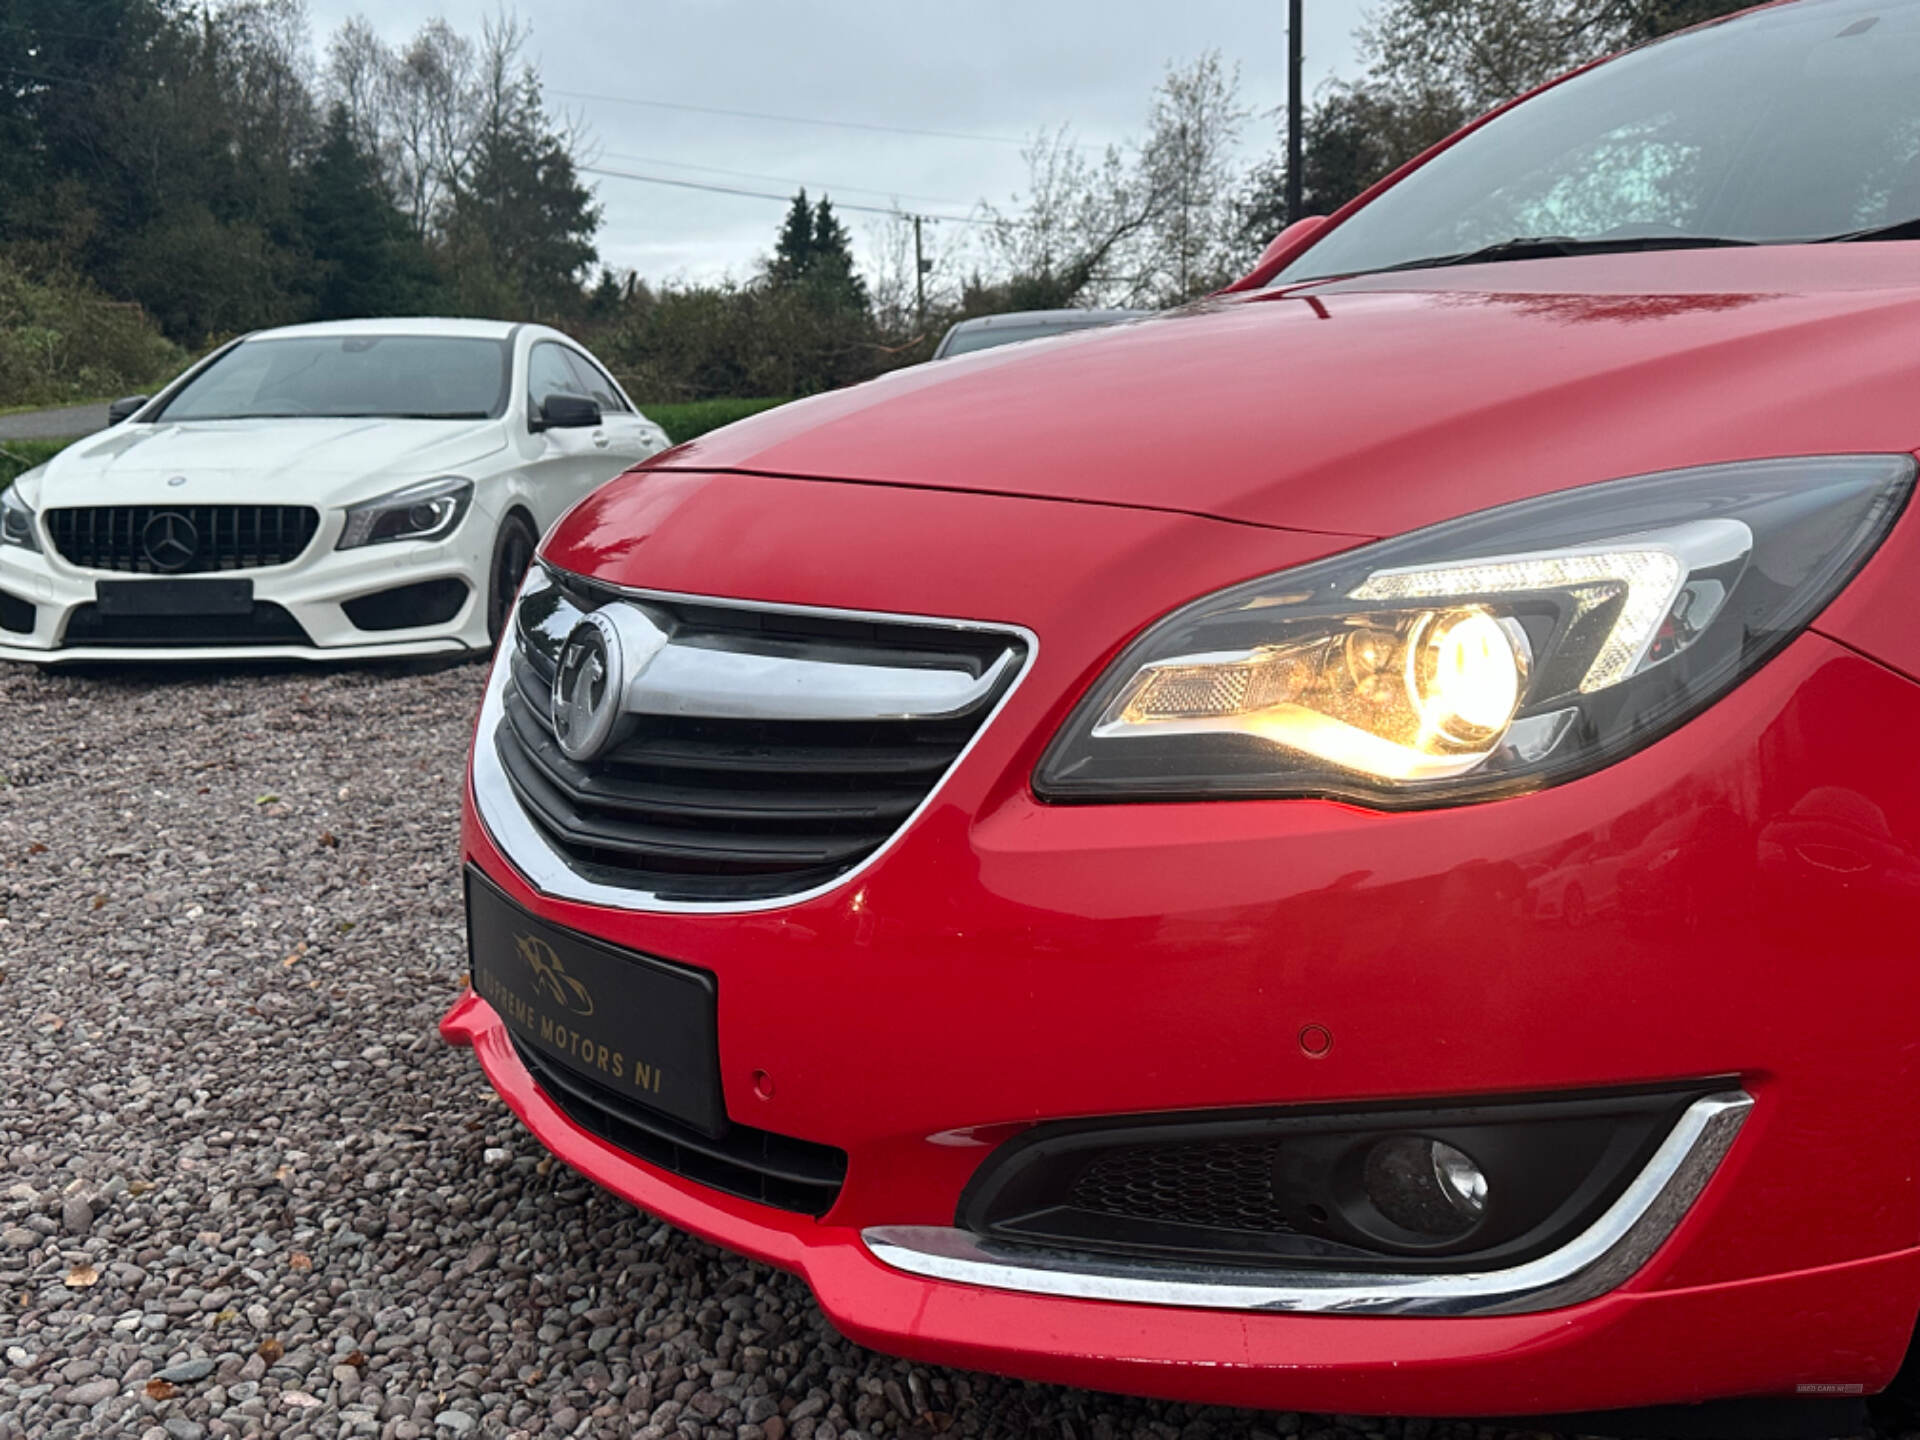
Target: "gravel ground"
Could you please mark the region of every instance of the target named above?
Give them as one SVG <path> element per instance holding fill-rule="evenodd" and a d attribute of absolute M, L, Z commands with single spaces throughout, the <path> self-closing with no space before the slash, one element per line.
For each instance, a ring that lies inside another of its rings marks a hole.
<path fill-rule="evenodd" d="M 468 1053 L 444 1048 L 433 1030 L 464 964 L 457 858 L 458 776 L 483 672 L 469 665 L 437 671 L 55 674 L 0 667 L 0 1311 L 0 1440 L 101 1436 L 186 1440 L 225 1436 L 585 1436 L 747 1440 L 940 1435 L 1182 1440 L 1251 1436 L 1493 1437 L 1472 1425 L 1346 1421 L 1153 1404 L 909 1365 L 854 1347 L 827 1326 L 801 1283 L 661 1225 L 550 1163 L 487 1087 Z"/>

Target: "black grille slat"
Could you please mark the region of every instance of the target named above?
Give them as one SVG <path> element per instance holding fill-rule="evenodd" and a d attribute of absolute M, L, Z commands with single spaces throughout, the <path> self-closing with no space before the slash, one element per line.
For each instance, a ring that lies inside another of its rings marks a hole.
<path fill-rule="evenodd" d="M 619 764 L 607 764 L 593 774 L 567 759 L 549 733 L 529 712 L 522 699 L 509 699 L 509 716 L 522 752 L 552 785 L 588 805 L 624 814 L 659 816 L 663 819 L 754 822 L 790 822 L 868 826 L 897 824 L 909 815 L 922 798 L 920 789 L 774 789 L 762 784 L 747 786 L 700 783 L 699 777 L 633 778 Z"/>
<path fill-rule="evenodd" d="M 831 1210 L 846 1176 L 847 1156 L 836 1148 L 731 1123 L 718 1139 L 700 1134 L 662 1114 L 634 1104 L 586 1076 L 514 1040 L 515 1052 L 542 1092 L 576 1124 L 625 1151 L 670 1172 L 732 1195 L 789 1211 L 820 1216 Z"/>
<path fill-rule="evenodd" d="M 553 736 L 551 714 L 554 665 L 567 622 L 564 604 L 535 590 L 523 604 L 495 746 L 505 778 L 521 808 L 576 871 L 600 883 L 648 889 L 665 899 L 757 899 L 797 893 L 842 875 L 873 853 L 909 821 L 964 750 L 1019 668 L 1003 660 L 1020 642 L 1006 632 L 729 607 L 649 597 L 644 607 L 681 645 L 789 657 L 827 664 L 954 669 L 980 676 L 998 664 L 1002 682 L 957 718 L 844 721 L 668 715 L 635 716 L 631 734 L 586 766 L 568 759 Z M 569 579 L 564 593 L 577 609 L 613 598 Z"/>
<path fill-rule="evenodd" d="M 319 512 L 311 507 L 256 505 L 160 505 L 70 507 L 47 511 L 46 522 L 54 547 L 65 560 L 83 569 L 142 574 L 194 574 L 266 568 L 293 563 L 312 545 L 320 526 Z M 198 541 L 190 558 L 183 565 L 157 566 L 143 543 L 148 524 L 163 514 L 177 516 L 190 525 Z"/>
<path fill-rule="evenodd" d="M 1101 1153 L 1073 1184 L 1072 1203 L 1089 1211 L 1134 1221 L 1269 1233 L 1286 1233 L 1294 1229 L 1273 1189 L 1276 1145 L 1269 1141 L 1125 1147 Z"/>
<path fill-rule="evenodd" d="M 547 780 L 531 763 L 517 744 L 502 744 L 502 758 L 514 789 L 545 826 L 567 843 L 587 849 L 684 864 L 705 864 L 717 868 L 757 871 L 772 868 L 814 868 L 846 862 L 878 843 L 872 834 L 837 837 L 694 828 L 675 829 L 573 805 L 571 796 Z"/>

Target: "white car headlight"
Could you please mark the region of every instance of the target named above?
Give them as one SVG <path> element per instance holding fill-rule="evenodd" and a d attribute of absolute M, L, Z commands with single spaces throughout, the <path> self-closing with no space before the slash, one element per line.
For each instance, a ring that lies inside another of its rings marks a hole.
<path fill-rule="evenodd" d="M 474 488 L 471 481 L 457 477 L 445 477 L 412 485 L 348 508 L 345 528 L 335 548 L 343 550 L 374 544 L 405 540 L 439 540 L 455 531 L 470 505 Z"/>
<path fill-rule="evenodd" d="M 0 545 L 17 547 L 36 552 L 40 550 L 34 520 L 34 512 L 18 495 L 17 487 L 10 487 L 0 493 Z"/>
<path fill-rule="evenodd" d="M 1318 795 L 1395 809 L 1482 800 L 1558 782 L 1609 764 L 1687 720 L 1759 666 L 1813 619 L 1873 551 L 1909 497 L 1917 467 L 1910 456 L 1838 456 L 1722 465 L 1589 486 L 1497 508 L 1231 588 L 1167 616 L 1127 649 L 1069 718 L 1035 773 L 1035 792 L 1051 801 Z"/>

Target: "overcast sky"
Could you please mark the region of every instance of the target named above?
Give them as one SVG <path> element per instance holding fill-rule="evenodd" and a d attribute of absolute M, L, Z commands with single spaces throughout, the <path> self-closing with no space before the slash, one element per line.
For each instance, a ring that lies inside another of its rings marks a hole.
<path fill-rule="evenodd" d="M 540 0 L 519 7 L 551 103 L 584 123 L 601 166 L 685 181 L 786 194 L 800 183 L 845 205 L 901 206 L 932 214 L 967 215 L 983 198 L 1004 204 L 1025 180 L 1019 143 L 1042 129 L 1068 124 L 1079 141 L 1100 147 L 1141 135 L 1152 89 L 1165 68 L 1214 47 L 1241 69 L 1242 98 L 1258 112 L 1243 136 L 1249 159 L 1277 143 L 1271 110 L 1285 102 L 1286 0 L 739 0 Z M 606 212 L 598 244 L 604 261 L 653 279 L 744 275 L 769 248 L 782 211 L 779 202 L 593 176 Z M 475 34 L 498 0 L 308 0 L 316 49 L 348 15 L 366 13 L 385 39 L 398 43 L 436 14 Z M 1360 0 L 1306 0 L 1307 88 L 1355 69 L 1353 29 L 1363 16 Z M 849 211 L 845 216 L 864 252 L 875 238 L 880 217 Z M 674 104 L 787 117 L 763 119 L 668 108 Z M 941 241 L 964 232 L 949 224 Z"/>

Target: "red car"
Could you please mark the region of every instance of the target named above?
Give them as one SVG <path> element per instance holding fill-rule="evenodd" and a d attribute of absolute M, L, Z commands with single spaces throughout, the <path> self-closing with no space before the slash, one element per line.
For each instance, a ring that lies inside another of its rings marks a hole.
<path fill-rule="evenodd" d="M 1852 1404 L 1895 1379 L 1920 1309 L 1920 517 L 1909 513 L 1920 428 L 1920 6 L 1888 0 L 1798 0 L 1666 40 L 1560 82 L 1463 133 L 1326 222 L 1295 227 L 1235 291 L 1167 318 L 970 356 L 787 407 L 656 458 L 585 500 L 545 540 L 480 715 L 464 831 L 474 982 L 443 1024 L 545 1146 L 653 1215 L 804 1276 L 839 1329 L 882 1351 L 1076 1385 L 1259 1407 L 1422 1415 L 1537 1414 L 1757 1396 Z"/>

